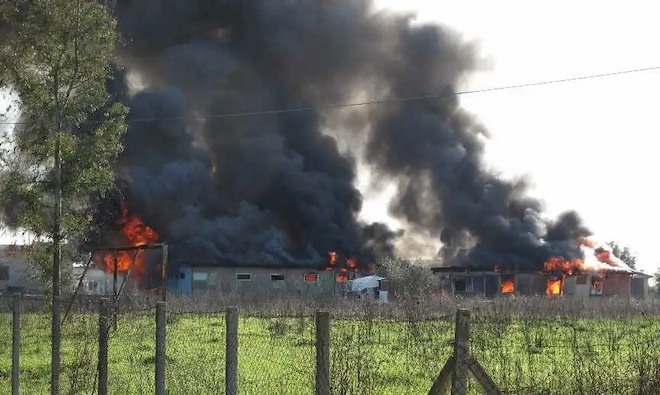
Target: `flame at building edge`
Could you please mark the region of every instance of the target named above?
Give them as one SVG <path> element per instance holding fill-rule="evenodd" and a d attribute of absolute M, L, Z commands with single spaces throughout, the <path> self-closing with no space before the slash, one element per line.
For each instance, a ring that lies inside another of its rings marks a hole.
<path fill-rule="evenodd" d="M 110 251 L 99 252 L 94 258 L 94 262 L 106 272 L 111 274 L 115 272 L 125 274 L 130 272 L 133 276 L 140 278 L 144 276 L 146 272 L 146 256 L 145 251 L 138 249 L 134 250 Z M 144 223 L 141 218 L 134 214 L 130 213 L 127 205 L 122 205 L 121 214 L 116 223 L 119 232 L 125 241 L 126 245 L 132 247 L 138 247 L 147 245 L 159 241 L 159 235 L 155 230 Z"/>

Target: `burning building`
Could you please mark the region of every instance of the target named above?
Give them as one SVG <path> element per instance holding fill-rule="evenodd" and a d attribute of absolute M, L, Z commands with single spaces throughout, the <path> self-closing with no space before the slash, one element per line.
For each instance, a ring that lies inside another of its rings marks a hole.
<path fill-rule="evenodd" d="M 123 151 L 117 165 L 119 193 L 99 200 L 97 218 L 101 232 L 87 239 L 91 245 L 132 245 L 165 242 L 169 245 L 168 276 L 181 289 L 190 289 L 214 267 L 236 287 L 247 282 L 247 268 L 259 269 L 275 285 L 281 277 L 303 279 L 312 274 L 343 282 L 351 271 L 320 271 L 332 250 L 351 259 L 350 268 L 364 271 L 381 256 L 416 254 L 408 249 L 411 234 L 424 234 L 430 244 L 442 244 L 436 255 L 444 267 L 489 268 L 482 281 L 466 281 L 458 288 L 510 293 L 537 288 L 533 280 L 524 281 L 519 273 L 543 273 L 545 263 L 557 258 L 567 262 L 584 259 L 579 239 L 590 234 L 576 213 L 568 212 L 555 219 L 544 218 L 542 202 L 529 196 L 526 181 L 501 179 L 484 161 L 486 128 L 460 105 L 457 94 L 467 77 L 483 65 L 474 45 L 446 26 L 414 23 L 412 16 L 377 10 L 371 0 L 312 1 L 233 0 L 118 1 L 114 9 L 122 39 L 114 78 L 108 84 L 109 95 L 130 107 Z M 378 183 L 392 183 L 397 189 L 388 211 L 402 223 L 404 230 L 393 230 L 381 223 L 367 223 L 359 218 L 364 197 L 355 185 L 358 165 L 368 168 Z M 134 256 L 130 253 L 99 256 L 96 262 L 110 272 L 130 270 L 146 289 L 160 278 L 158 254 Z M 562 273 L 537 287 L 542 290 L 569 292 L 572 274 Z M 340 105 L 368 98 L 363 105 Z M 285 274 L 296 267 L 296 275 Z"/>
<path fill-rule="evenodd" d="M 209 293 L 237 294 L 244 293 L 292 294 L 304 296 L 328 296 L 345 294 L 348 281 L 362 275 L 374 273 L 373 267 L 365 271 L 358 268 L 355 259 L 351 258 L 342 259 L 337 252 L 329 252 L 327 261 L 315 265 L 311 264 L 306 265 L 276 266 L 256 263 L 244 264 L 240 266 L 215 262 L 211 263 L 196 262 L 177 265 L 177 273 L 169 278 L 168 285 L 169 290 L 190 295 L 195 295 Z"/>
<path fill-rule="evenodd" d="M 437 267 L 431 268 L 441 279 L 445 291 L 458 294 L 495 296 L 501 294 L 538 295 L 558 296 L 567 295 L 582 298 L 597 296 L 607 296 L 625 298 L 645 299 L 648 292 L 648 280 L 650 276 L 632 269 L 615 257 L 607 245 L 600 245 L 587 238 L 580 238 L 583 259 L 566 260 L 555 256 L 544 263 L 543 270 L 532 272 L 524 269 L 520 270 L 515 269 L 502 271 L 499 266 L 491 267 Z"/>

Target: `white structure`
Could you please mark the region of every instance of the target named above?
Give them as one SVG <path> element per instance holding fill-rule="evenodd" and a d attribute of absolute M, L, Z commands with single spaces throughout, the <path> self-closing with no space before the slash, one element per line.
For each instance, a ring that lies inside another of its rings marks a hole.
<path fill-rule="evenodd" d="M 385 278 L 375 275 L 371 275 L 353 279 L 348 282 L 348 291 L 360 297 L 363 295 L 368 294 L 381 301 L 388 302 L 388 291 L 386 286 Z"/>
<path fill-rule="evenodd" d="M 28 293 L 42 293 L 43 289 L 37 278 L 36 272 L 29 264 L 23 255 L 21 246 L 11 245 L 2 245 L 0 248 L 0 293 L 13 293 L 17 292 Z"/>
<path fill-rule="evenodd" d="M 95 267 L 92 263 L 85 273 L 85 264 L 74 264 L 73 273 L 73 287 L 77 287 L 84 272 L 84 277 L 80 286 L 79 293 L 83 294 L 98 295 L 111 295 L 113 292 L 113 275 Z M 123 274 L 117 274 L 117 289 L 121 288 L 125 278 Z"/>

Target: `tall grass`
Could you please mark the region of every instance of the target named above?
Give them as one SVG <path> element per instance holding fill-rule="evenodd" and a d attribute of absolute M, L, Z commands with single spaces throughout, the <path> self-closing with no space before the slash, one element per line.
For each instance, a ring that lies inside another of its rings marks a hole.
<path fill-rule="evenodd" d="M 471 351 L 505 394 L 660 394 L 660 310 L 657 304 L 605 299 L 582 301 L 563 298 L 504 297 L 492 300 L 413 295 L 387 304 L 332 299 L 302 300 L 298 298 L 267 298 L 217 296 L 193 300 L 183 297 L 172 297 L 168 302 L 167 386 L 169 394 L 218 394 L 224 391 L 225 324 L 223 311 L 229 305 L 238 305 L 241 313 L 239 325 L 239 391 L 243 394 L 297 394 L 314 393 L 314 311 L 327 310 L 332 313 L 331 382 L 334 394 L 406 394 L 425 393 L 451 353 L 456 309 L 465 307 L 471 311 Z M 117 330 L 111 330 L 109 357 L 109 386 L 112 394 L 152 394 L 154 378 L 155 328 L 154 300 L 133 295 L 125 297 L 118 310 Z M 98 323 L 97 302 L 78 301 L 63 326 L 62 372 L 62 394 L 93 394 L 96 383 L 96 359 L 98 343 Z M 37 302 L 25 303 L 22 330 L 21 381 L 22 393 L 39 394 L 48 392 L 50 373 L 49 319 L 47 306 Z M 0 297 L 0 349 L 11 350 L 11 330 L 10 299 Z M 0 393 L 10 393 L 11 355 L 0 352 Z M 480 393 L 479 388 L 471 381 L 470 393 Z"/>

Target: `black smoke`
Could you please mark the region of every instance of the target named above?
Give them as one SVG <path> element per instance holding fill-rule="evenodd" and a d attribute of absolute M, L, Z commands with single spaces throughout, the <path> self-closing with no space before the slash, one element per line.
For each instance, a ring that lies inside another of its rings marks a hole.
<path fill-rule="evenodd" d="M 461 108 L 455 93 L 467 75 L 480 66 L 474 47 L 446 26 L 414 24 L 411 16 L 375 11 L 371 0 L 312 1 L 234 0 L 128 0 L 117 2 L 116 13 L 125 44 L 118 51 L 129 75 L 123 80 L 141 86 L 127 101 L 131 109 L 120 173 L 129 184 L 123 191 L 130 207 L 172 244 L 172 257 L 179 261 L 288 264 L 324 259 L 328 250 L 356 257 L 365 266 L 379 254 L 393 254 L 393 240 L 402 235 L 381 224 L 361 224 L 357 219 L 363 200 L 355 185 L 357 159 L 363 159 L 381 180 L 397 181 L 397 195 L 391 206 L 392 214 L 436 236 L 445 245 L 440 253 L 447 264 L 497 264 L 503 266 L 536 267 L 553 254 L 571 257 L 578 253 L 576 237 L 588 233 L 573 212 L 551 222 L 542 218 L 542 203 L 527 196 L 526 183 L 502 180 L 483 164 L 484 128 Z M 220 116 L 226 114 L 321 107 L 353 100 L 360 95 L 390 99 L 389 103 L 353 109 L 355 116 L 341 118 L 335 110 L 280 111 L 242 116 Z M 395 99 L 432 94 L 447 94 L 437 99 L 399 101 Z M 347 153 L 339 148 L 339 141 L 353 148 Z"/>

